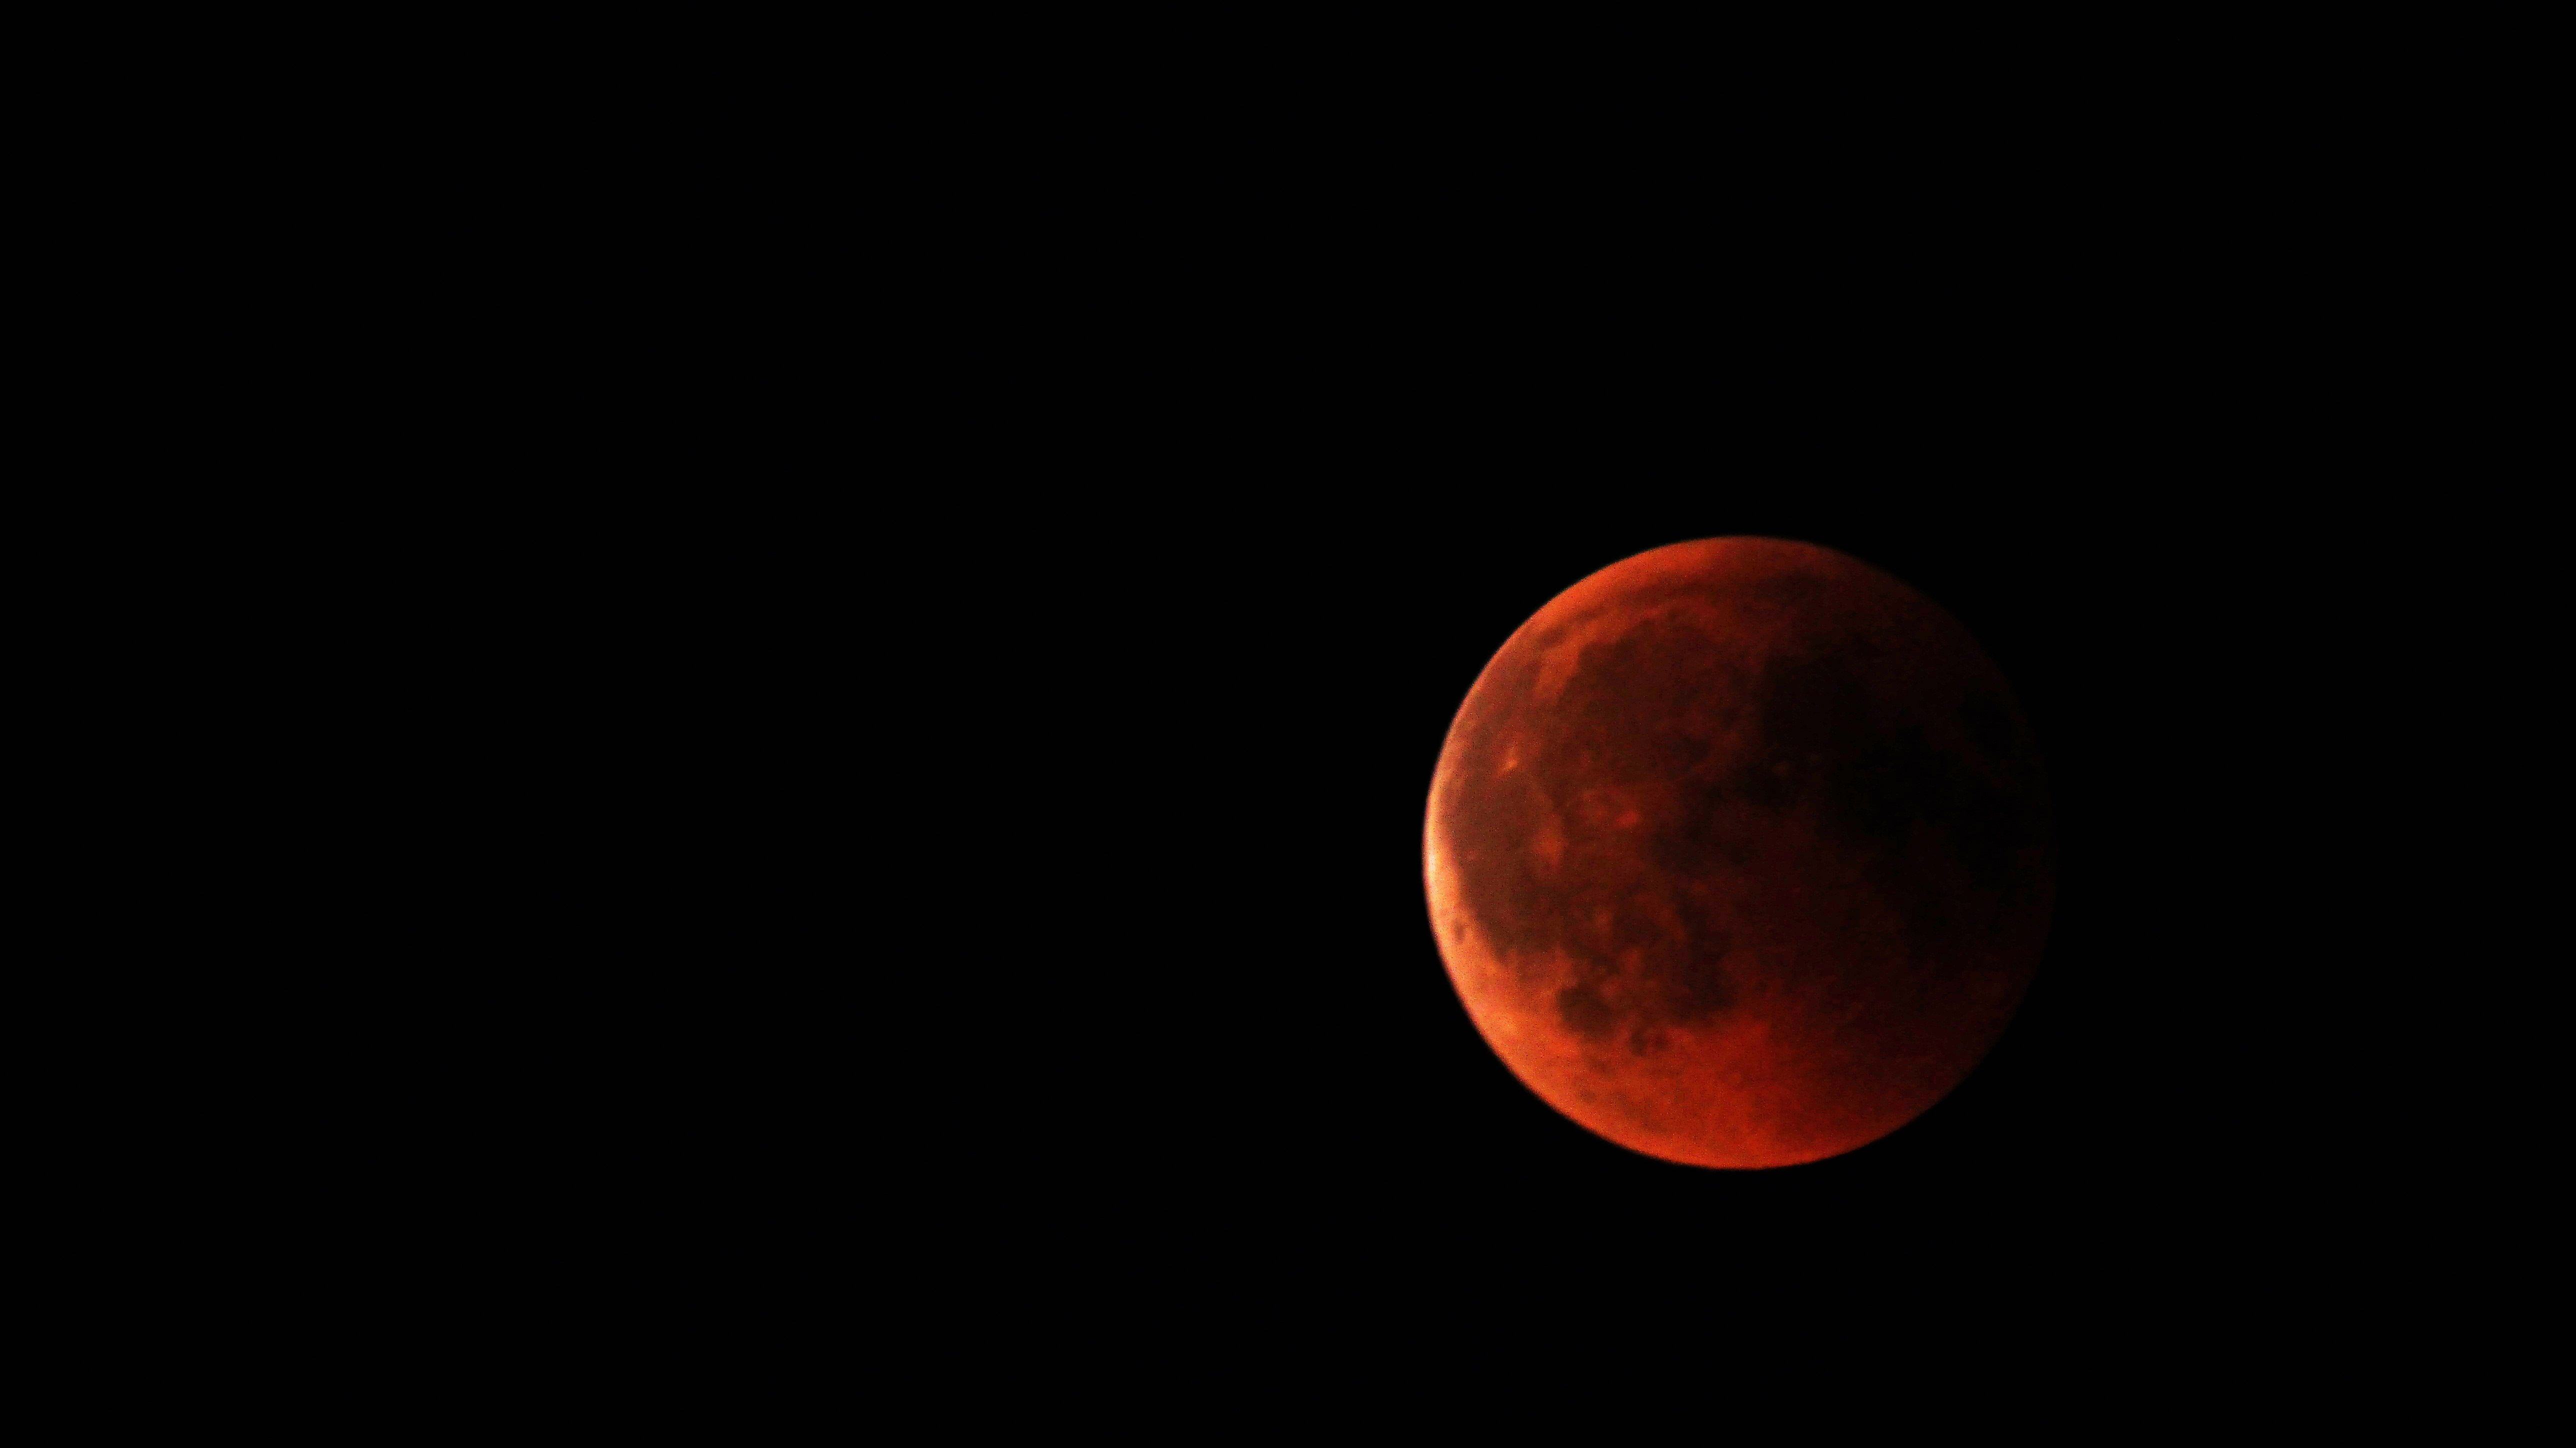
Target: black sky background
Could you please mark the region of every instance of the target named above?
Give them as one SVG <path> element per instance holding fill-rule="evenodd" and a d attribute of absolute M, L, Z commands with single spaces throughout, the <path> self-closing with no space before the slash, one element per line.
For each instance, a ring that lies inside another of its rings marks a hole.
<path fill-rule="evenodd" d="M 2426 1211 L 2476 1210 L 2455 1091 L 2459 994 L 2427 986 L 2488 950 L 2447 902 L 2479 851 L 2424 823 L 2470 786 L 2484 718 L 2456 618 L 2490 609 L 2480 563 L 2524 515 L 2492 482 L 2520 472 L 2493 420 L 2529 400 L 2527 374 L 2469 365 L 2453 319 L 2493 309 L 2485 270 L 2403 258 L 2384 167 L 2300 167 L 2151 128 L 1731 126 L 1646 104 L 1628 129 L 1189 127 L 1142 120 L 1010 130 L 914 191 L 866 180 L 896 246 L 855 263 L 798 203 L 746 220 L 718 291 L 611 318 L 645 376 L 594 392 L 520 391 L 629 460 L 569 502 L 495 501 L 517 585 L 546 602 L 510 623 L 532 724 L 488 723 L 554 770 L 490 874 L 519 899 L 558 899 L 544 999 L 503 1034 L 549 1087 L 517 1116 L 514 1170 L 565 1189 L 552 1241 L 596 1253 L 606 1219 L 697 1246 L 616 1291 L 819 1294 L 926 1270 L 936 1315 L 1389 1331 L 1411 1311 L 1531 1321 L 1572 1301 L 1686 1311 L 1753 1291 L 1908 1301 L 1928 1325 L 1967 1291 L 2074 1313 L 2148 1299 L 2333 1308 L 2428 1262 Z M 1822 543 L 1896 575 L 1961 618 L 2020 694 L 2046 762 L 2058 824 L 2058 909 L 2033 993 L 1989 1060 L 1923 1119 L 1845 1158 L 1757 1174 L 1678 1168 L 1593 1139 L 1522 1089 L 1476 1035 L 1442 971 L 1421 894 L 1421 813 L 1444 732 L 1479 669 L 1521 620 L 1583 576 L 1649 547 L 1735 533 Z M 811 196 L 726 173 L 745 196 Z"/>
<path fill-rule="evenodd" d="M 32 1119 L 74 1148 L 25 1175 L 102 1239 L 31 1238 L 86 1313 L 249 1388 L 320 1402 L 391 1368 L 384 1412 L 553 1388 L 580 1415 L 709 1393 L 728 1428 L 814 1390 L 833 1414 L 1185 1422 L 1194 1441 L 1390 1384 L 1447 1411 L 1567 1389 L 1590 1407 L 1790 1405 L 1818 1423 L 1869 1397 L 1950 1429 L 2090 1388 L 2084 1426 L 2220 1388 L 2379 1414 L 2395 1383 L 2459 1414 L 2437 1350 L 2545 1386 L 2561 1152 L 2565 345 L 2551 87 L 2351 17 L 2275 37 L 2115 18 L 2113 34 L 1948 16 L 1809 39 L 1575 33 L 1557 17 L 1235 35 L 1068 11 L 1056 29 L 967 14 L 954 41 L 717 33 L 697 14 L 434 36 L 250 38 L 278 82 L 162 28 L 100 50 L 117 81 L 43 111 L 35 304 L 69 317 L 39 344 L 29 482 L 87 517 L 24 527 L 39 647 L 72 663 L 23 691 L 84 748 L 28 755 L 33 787 L 67 784 L 77 829 L 40 825 L 94 1011 L 21 1015 L 68 1063 L 37 1070 Z M 2021 698 L 2056 813 L 2057 910 L 2032 992 L 1990 1057 L 1923 1118 L 1843 1158 L 1754 1174 L 1672 1166 L 1593 1138 L 1522 1088 L 1477 1035 L 1443 971 L 1422 897 L 1422 812 L 1446 728 L 1492 652 L 1556 593 L 1644 549 L 1743 533 L 1846 551 L 1955 613 Z M 1962 1365 L 1933 1389 L 1879 1384 L 1868 1350 Z"/>

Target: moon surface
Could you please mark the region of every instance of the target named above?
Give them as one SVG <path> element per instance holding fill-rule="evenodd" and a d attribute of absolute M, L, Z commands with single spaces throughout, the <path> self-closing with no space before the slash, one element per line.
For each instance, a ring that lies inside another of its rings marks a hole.
<path fill-rule="evenodd" d="M 1446 737 L 1429 798 L 1424 864 L 1433 931 L 1472 1022 L 1513 1073 L 1556 1110 L 1605 1139 L 1665 1160 L 1715 1168 L 1764 1168 L 1816 1161 L 1867 1145 L 1915 1119 L 1961 1082 L 2003 1032 L 2038 967 L 2053 898 L 2051 827 L 2038 749 L 2010 687 L 1959 622 L 1908 586 L 1846 555 L 1804 543 L 1734 536 L 1661 547 L 1602 569 L 1556 597 L 1514 633 L 1479 675 Z"/>

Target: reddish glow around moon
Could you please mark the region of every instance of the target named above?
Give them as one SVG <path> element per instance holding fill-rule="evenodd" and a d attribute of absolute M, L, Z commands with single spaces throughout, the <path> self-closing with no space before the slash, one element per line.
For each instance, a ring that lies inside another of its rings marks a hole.
<path fill-rule="evenodd" d="M 2008 685 L 1961 625 L 1913 589 L 1849 557 L 1811 544 L 1723 537 L 1656 549 L 1601 570 L 1558 596 L 1513 634 L 1479 676 L 1450 730 L 1433 779 L 1426 828 L 1426 882 L 1434 931 L 1452 979 L 1478 1030 L 1517 1077 L 1562 1114 L 1612 1142 L 1670 1161 L 1727 1169 L 1819 1161 L 1875 1141 L 1919 1116 L 1961 1081 L 2001 1035 L 2037 968 L 2053 897 L 2050 826 L 2037 749 Z"/>

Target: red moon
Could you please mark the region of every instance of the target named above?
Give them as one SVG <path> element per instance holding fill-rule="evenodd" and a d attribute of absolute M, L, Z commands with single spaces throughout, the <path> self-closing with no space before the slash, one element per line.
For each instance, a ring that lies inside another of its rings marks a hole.
<path fill-rule="evenodd" d="M 1809 544 L 1736 536 L 1659 547 L 1600 570 L 1555 598 L 1511 635 L 1478 677 L 1446 737 L 1429 796 L 1425 880 L 1437 944 L 1474 1025 L 1515 1075 L 1557 1111 L 1609 1141 L 1669 1161 L 1719 1168 L 1768 1168 L 1827 1159 L 1884 1137 L 1928 1110 L 1967 1075 L 2003 1032 L 2037 969 L 2053 898 L 2051 825 L 2037 746 L 2006 681 L 1960 623 L 1910 587 L 1848 556 Z"/>

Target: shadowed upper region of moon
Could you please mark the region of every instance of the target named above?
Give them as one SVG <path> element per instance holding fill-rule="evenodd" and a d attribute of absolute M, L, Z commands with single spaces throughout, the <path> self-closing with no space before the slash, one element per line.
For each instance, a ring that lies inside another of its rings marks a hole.
<path fill-rule="evenodd" d="M 1437 942 L 1471 1018 L 1509 1067 L 1555 1109 L 1609 1140 L 1669 1160 L 1716 1167 L 1786 1166 L 1851 1151 L 1913 1120 L 1961 1081 L 2000 1035 L 2036 970 L 2053 895 L 2048 812 L 2036 747 L 2010 688 L 1960 624 L 1903 583 L 1830 549 L 1774 539 L 1723 538 L 1663 547 L 1606 568 L 1561 594 L 1513 634 L 1480 675 L 1451 728 L 1435 774 L 1426 829 L 1426 880 Z"/>

